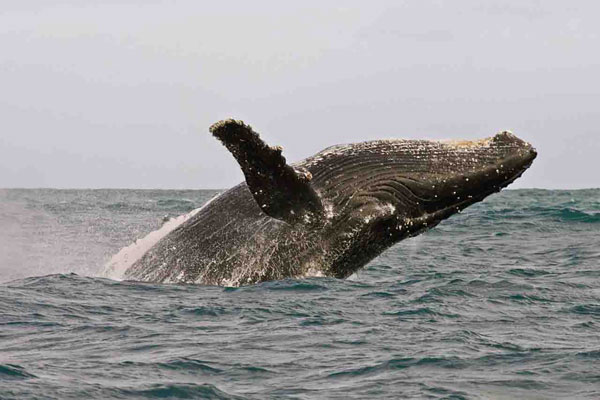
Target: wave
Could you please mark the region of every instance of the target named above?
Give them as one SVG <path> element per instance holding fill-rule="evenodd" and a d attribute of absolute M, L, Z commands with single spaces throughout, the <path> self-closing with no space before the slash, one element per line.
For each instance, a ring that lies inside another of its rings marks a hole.
<path fill-rule="evenodd" d="M 431 357 L 417 358 L 408 357 L 404 358 L 393 358 L 374 365 L 367 366 L 331 373 L 328 378 L 357 377 L 364 375 L 369 376 L 378 374 L 384 371 L 395 370 L 400 370 L 415 367 L 432 367 L 452 369 L 456 369 L 465 368 L 467 362 L 457 357 Z"/>
<path fill-rule="evenodd" d="M 27 372 L 24 368 L 18 365 L 12 364 L 0 364 L 0 379 L 23 379 L 36 378 L 36 376 Z"/>
<path fill-rule="evenodd" d="M 188 210 L 193 207 L 196 202 L 190 199 L 159 199 L 156 204 L 162 209 L 184 210 Z"/>
<path fill-rule="evenodd" d="M 585 315 L 600 316 L 600 305 L 596 304 L 581 304 L 572 307 L 567 311 L 576 314 Z"/>
<path fill-rule="evenodd" d="M 565 221 L 570 221 L 588 223 L 600 223 L 600 213 L 590 213 L 570 208 L 564 208 L 556 212 L 556 216 Z"/>
<path fill-rule="evenodd" d="M 146 389 L 130 390 L 121 390 L 122 394 L 127 396 L 149 398 L 194 398 L 213 399 L 228 400 L 243 399 L 243 397 L 232 395 L 225 392 L 210 384 L 203 384 L 199 385 L 184 383 L 186 384 L 159 384 L 153 385 Z"/>

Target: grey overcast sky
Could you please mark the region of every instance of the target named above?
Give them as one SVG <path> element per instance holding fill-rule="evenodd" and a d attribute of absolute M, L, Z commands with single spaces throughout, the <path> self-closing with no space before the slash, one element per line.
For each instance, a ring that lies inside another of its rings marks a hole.
<path fill-rule="evenodd" d="M 552 0 L 480 1 L 268 1 L 0 0 L 0 187 L 121 188 L 227 188 L 244 179 L 234 159 L 207 131 L 215 121 L 231 116 L 251 124 L 269 143 L 283 145 L 287 160 L 297 161 L 330 145 L 381 138 L 484 138 L 506 128 L 536 145 L 540 155 L 530 170 L 511 187 L 571 188 L 600 187 L 600 2 Z"/>

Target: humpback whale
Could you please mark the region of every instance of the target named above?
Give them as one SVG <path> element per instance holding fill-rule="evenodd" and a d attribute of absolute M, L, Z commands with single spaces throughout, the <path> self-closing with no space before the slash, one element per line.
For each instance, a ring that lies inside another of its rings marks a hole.
<path fill-rule="evenodd" d="M 415 236 L 435 226 L 443 220 L 509 185 L 530 166 L 537 154 L 535 148 L 506 130 L 492 137 L 474 141 L 437 141 L 392 139 L 333 146 L 294 164 L 287 164 L 281 147 L 267 145 L 252 128 L 241 121 L 230 119 L 211 125 L 210 132 L 231 152 L 243 171 L 245 181 L 223 193 L 159 241 L 125 271 L 124 278 L 144 281 L 236 286 L 277 279 L 312 276 L 348 277 L 386 249 L 403 239 Z"/>

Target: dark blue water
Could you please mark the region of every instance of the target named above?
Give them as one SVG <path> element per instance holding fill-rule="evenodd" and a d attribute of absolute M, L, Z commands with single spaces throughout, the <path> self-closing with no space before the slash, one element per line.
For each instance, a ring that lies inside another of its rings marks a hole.
<path fill-rule="evenodd" d="M 215 194 L 209 191 L 47 190 L 0 191 L 0 289 L 0 399 L 207 398 L 211 399 L 416 398 L 476 399 L 555 398 L 600 398 L 600 190 L 562 191 L 524 190 L 502 192 L 450 219 L 428 233 L 395 246 L 349 280 L 318 278 L 272 282 L 238 288 L 147 284 L 96 278 L 113 253 L 160 226 L 165 215 L 175 216 L 196 208 Z"/>

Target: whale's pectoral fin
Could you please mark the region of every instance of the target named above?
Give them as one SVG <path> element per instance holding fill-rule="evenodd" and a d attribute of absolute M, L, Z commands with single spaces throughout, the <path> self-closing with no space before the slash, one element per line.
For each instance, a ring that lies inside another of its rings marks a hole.
<path fill-rule="evenodd" d="M 237 160 L 245 176 L 247 184 L 260 208 L 269 216 L 290 223 L 315 223 L 320 220 L 323 214 L 323 207 L 320 199 L 310 183 L 312 176 L 309 171 L 293 167 L 287 164 L 281 147 L 272 147 L 266 144 L 252 128 L 240 121 L 230 119 L 215 123 L 210 128 L 210 132 L 225 145 Z"/>

